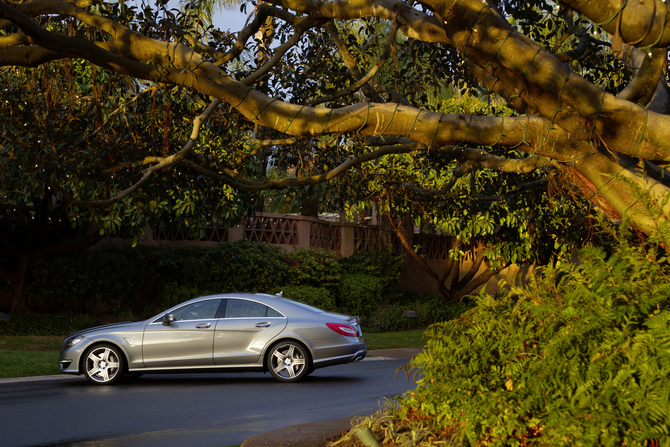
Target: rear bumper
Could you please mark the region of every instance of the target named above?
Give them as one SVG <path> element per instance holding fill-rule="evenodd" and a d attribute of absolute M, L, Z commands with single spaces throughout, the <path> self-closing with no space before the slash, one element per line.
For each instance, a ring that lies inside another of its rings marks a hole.
<path fill-rule="evenodd" d="M 367 353 L 367 349 L 361 349 L 354 353 L 335 357 L 332 357 L 316 360 L 313 363 L 314 368 L 316 369 L 324 367 L 361 361 L 365 357 Z"/>

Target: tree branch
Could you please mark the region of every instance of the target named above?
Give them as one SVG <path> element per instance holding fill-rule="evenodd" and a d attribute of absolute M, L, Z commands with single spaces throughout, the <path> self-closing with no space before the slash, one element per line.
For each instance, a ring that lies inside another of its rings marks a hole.
<path fill-rule="evenodd" d="M 66 190 L 60 186 L 53 186 L 57 191 L 63 195 L 66 200 L 70 205 L 88 208 L 94 208 L 105 207 L 118 202 L 141 188 L 153 175 L 178 163 L 182 162 L 194 146 L 199 134 L 200 126 L 218 106 L 222 102 L 216 98 L 200 115 L 195 118 L 192 133 L 189 139 L 180 151 L 168 157 L 147 157 L 145 160 L 129 166 L 137 166 L 147 164 L 158 163 L 144 170 L 142 177 L 139 181 L 122 191 L 114 197 L 103 201 L 88 201 L 74 200 Z M 121 169 L 128 166 L 117 166 L 114 170 Z"/>
<path fill-rule="evenodd" d="M 389 56 L 391 51 L 394 47 L 394 42 L 397 31 L 397 25 L 394 21 L 392 28 L 387 37 L 387 44 L 384 50 L 375 64 L 366 75 L 357 80 L 354 84 L 345 89 L 323 97 L 312 100 L 307 103 L 308 106 L 314 106 L 321 103 L 328 102 L 341 97 L 346 96 L 358 90 L 369 82 L 378 72 L 386 62 Z"/>

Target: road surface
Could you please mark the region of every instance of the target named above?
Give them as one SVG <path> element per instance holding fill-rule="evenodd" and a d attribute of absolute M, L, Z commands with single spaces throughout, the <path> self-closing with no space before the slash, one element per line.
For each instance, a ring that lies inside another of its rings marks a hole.
<path fill-rule="evenodd" d="M 146 375 L 132 383 L 109 386 L 92 386 L 81 376 L 60 376 L 51 380 L 27 381 L 0 381 L 0 427 L 2 447 L 48 446 L 104 447 L 108 446 L 157 447 L 212 447 L 239 444 L 254 435 L 289 426 L 374 412 L 385 398 L 400 394 L 414 387 L 401 371 L 394 380 L 394 371 L 408 360 L 373 360 L 319 369 L 299 383 L 279 383 L 268 374 L 254 373 L 218 374 Z"/>

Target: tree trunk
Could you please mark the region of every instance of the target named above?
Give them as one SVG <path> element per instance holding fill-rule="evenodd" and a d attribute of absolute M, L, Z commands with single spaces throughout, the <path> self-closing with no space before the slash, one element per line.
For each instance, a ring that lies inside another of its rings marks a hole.
<path fill-rule="evenodd" d="M 18 264 L 14 279 L 12 286 L 12 294 L 13 298 L 10 313 L 11 315 L 18 314 L 37 315 L 37 313 L 29 309 L 27 305 L 27 297 L 26 292 L 28 284 L 30 271 L 33 263 L 32 256 L 24 254 L 22 255 L 18 255 Z"/>

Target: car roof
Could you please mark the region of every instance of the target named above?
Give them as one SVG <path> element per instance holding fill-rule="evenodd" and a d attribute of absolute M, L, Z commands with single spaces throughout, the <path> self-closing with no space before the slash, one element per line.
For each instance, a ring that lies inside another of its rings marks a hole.
<path fill-rule="evenodd" d="M 228 298 L 240 298 L 257 299 L 261 300 L 265 299 L 276 300 L 280 298 L 278 296 L 265 293 L 241 292 L 236 292 L 234 293 L 223 293 L 213 294 L 202 296 L 192 298 L 186 301 L 192 301 L 204 299 L 212 299 L 219 298 L 217 299 Z"/>

